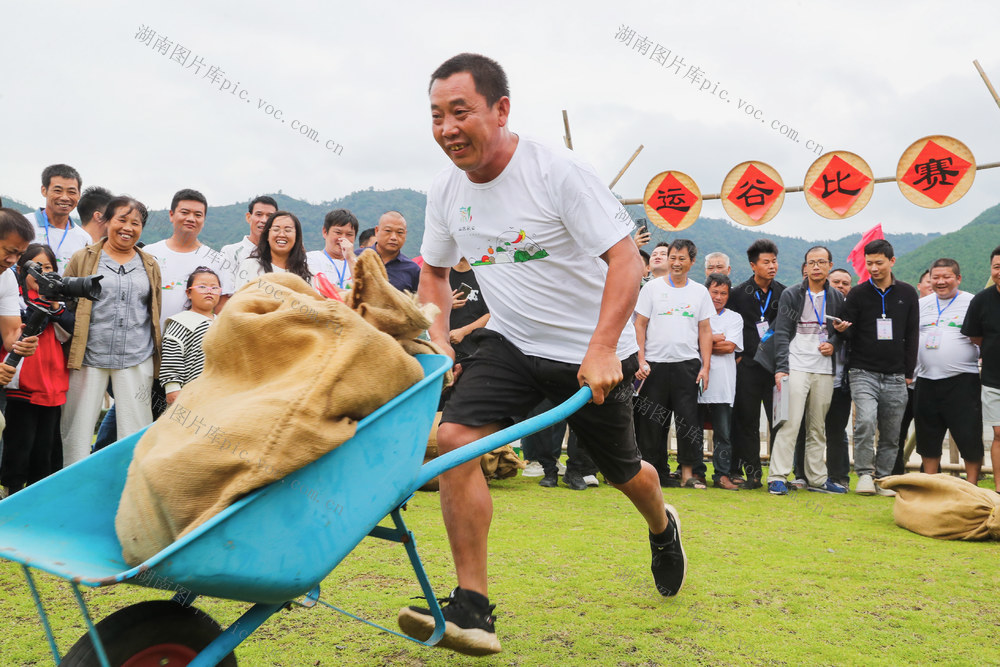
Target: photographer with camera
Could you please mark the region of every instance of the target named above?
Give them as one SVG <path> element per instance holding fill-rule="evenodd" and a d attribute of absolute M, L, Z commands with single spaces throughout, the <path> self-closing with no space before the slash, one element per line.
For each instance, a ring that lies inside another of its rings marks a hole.
<path fill-rule="evenodd" d="M 17 276 L 25 306 L 21 318 L 32 322 L 36 312 L 45 312 L 43 330 L 38 335 L 38 347 L 34 355 L 22 360 L 6 390 L 10 409 L 5 432 L 6 443 L 0 463 L 0 482 L 7 496 L 62 468 L 62 442 L 59 430 L 59 424 L 68 386 L 68 372 L 61 343 L 68 340 L 73 330 L 74 318 L 62 303 L 51 301 L 39 293 L 39 285 L 31 272 L 54 273 L 57 265 L 56 253 L 46 244 L 32 243 L 18 261 Z"/>
<path fill-rule="evenodd" d="M 69 390 L 61 424 L 64 466 L 68 466 L 88 455 L 102 399 L 110 377 L 116 399 L 116 422 L 119 439 L 132 434 L 151 422 L 150 388 L 159 365 L 161 274 L 156 258 L 136 248 L 148 215 L 146 206 L 129 196 L 117 196 L 108 203 L 103 216 L 108 222 L 107 238 L 76 252 L 66 267 L 64 276 L 102 276 L 102 286 L 93 299 L 79 299 L 75 305 L 76 323 L 68 357 Z"/>

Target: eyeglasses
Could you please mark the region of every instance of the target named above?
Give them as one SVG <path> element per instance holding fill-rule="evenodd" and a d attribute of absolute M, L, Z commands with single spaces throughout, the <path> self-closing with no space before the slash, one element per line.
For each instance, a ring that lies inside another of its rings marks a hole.
<path fill-rule="evenodd" d="M 830 263 L 829 260 L 811 260 L 806 262 L 807 267 L 819 267 L 824 266 Z"/>
<path fill-rule="evenodd" d="M 221 292 L 221 286 L 215 286 L 200 284 L 198 285 L 193 285 L 192 288 L 200 292 L 211 292 L 216 293 Z"/>

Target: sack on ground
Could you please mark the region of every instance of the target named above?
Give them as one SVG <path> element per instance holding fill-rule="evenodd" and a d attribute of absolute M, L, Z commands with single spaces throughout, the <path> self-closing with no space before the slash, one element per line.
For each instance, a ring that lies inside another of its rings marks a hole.
<path fill-rule="evenodd" d="M 895 524 L 918 534 L 939 539 L 960 540 L 1000 540 L 1000 494 L 973 485 L 964 480 L 945 474 L 912 473 L 884 478 L 879 484 L 883 487 L 897 491 L 893 509 Z"/>

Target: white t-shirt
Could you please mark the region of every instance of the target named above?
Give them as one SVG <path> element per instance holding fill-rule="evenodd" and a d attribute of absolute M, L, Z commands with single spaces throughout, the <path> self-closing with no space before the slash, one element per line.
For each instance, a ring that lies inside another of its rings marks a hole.
<path fill-rule="evenodd" d="M 735 349 L 733 353 L 725 354 L 712 354 L 711 361 L 708 388 L 699 398 L 697 402 L 705 404 L 723 403 L 733 406 L 736 392 L 736 354 L 743 352 L 743 321 L 742 316 L 728 309 L 722 311 L 712 315 L 710 319 L 713 334 L 723 334 L 726 341 L 735 343 Z"/>
<path fill-rule="evenodd" d="M 237 289 L 266 273 L 258 258 L 254 257 L 248 257 L 241 262 L 238 270 Z M 270 273 L 285 273 L 286 269 L 273 265 Z"/>
<path fill-rule="evenodd" d="M 919 299 L 920 323 L 920 330 L 916 376 L 934 380 L 948 378 L 964 373 L 978 373 L 979 348 L 960 332 L 973 295 L 967 292 L 959 291 L 953 300 L 940 300 L 935 293 Z"/>
<path fill-rule="evenodd" d="M 307 261 L 310 271 L 315 275 L 322 272 L 330 283 L 342 289 L 351 289 L 351 269 L 346 259 L 337 259 L 330 256 L 323 250 L 307 252 Z"/>
<path fill-rule="evenodd" d="M 46 218 L 42 209 L 24 215 L 32 225 L 35 233 L 35 243 L 41 243 L 49 245 L 55 254 L 57 261 L 56 271 L 61 275 L 73 254 L 79 250 L 93 243 L 91 236 L 70 218 L 65 229 L 61 229 L 46 225 Z"/>
<path fill-rule="evenodd" d="M 240 242 L 223 246 L 220 252 L 224 260 L 223 265 L 225 269 L 231 276 L 231 283 L 235 289 L 238 286 L 243 284 L 239 277 L 237 272 L 242 261 L 247 258 L 256 247 L 246 235 Z"/>
<path fill-rule="evenodd" d="M 821 342 L 820 332 L 825 330 L 825 291 L 813 293 L 807 289 L 804 294 L 803 307 L 797 322 L 795 334 L 789 342 L 788 359 L 790 370 L 821 374 L 833 374 L 832 356 L 823 356 L 818 349 Z"/>
<path fill-rule="evenodd" d="M 436 176 L 428 195 L 421 253 L 425 262 L 436 267 L 453 267 L 464 255 L 471 263 L 484 299 L 490 304 L 491 318 L 486 327 L 503 335 L 524 354 L 574 364 L 581 363 L 597 324 L 608 266 L 598 257 L 631 233 L 633 224 L 628 214 L 593 169 L 568 149 L 550 148 L 522 135 L 510 161 L 499 176 L 487 183 L 473 183 L 464 172 L 452 165 Z M 633 325 L 626 324 L 617 344 L 617 356 L 622 360 L 637 351 Z"/>
<path fill-rule="evenodd" d="M 16 275 L 13 268 L 0 272 L 0 316 L 8 316 L 21 317 L 21 302 Z"/>
<path fill-rule="evenodd" d="M 640 291 L 636 307 L 636 313 L 649 319 L 646 330 L 644 358 L 646 362 L 677 362 L 701 358 L 699 351 L 699 323 L 710 318 L 716 312 L 708 291 L 703 285 L 688 278 L 687 282 L 682 288 L 670 285 L 668 276 L 648 282 Z"/>
<path fill-rule="evenodd" d="M 161 311 L 160 324 L 162 332 L 167 318 L 183 310 L 187 300 L 186 289 L 187 279 L 194 270 L 200 266 L 206 266 L 214 270 L 220 278 L 222 294 L 233 294 L 232 277 L 230 271 L 224 269 L 224 261 L 221 254 L 203 243 L 197 250 L 185 253 L 176 252 L 167 247 L 167 239 L 143 247 L 143 251 L 155 257 L 159 264 L 161 272 Z"/>

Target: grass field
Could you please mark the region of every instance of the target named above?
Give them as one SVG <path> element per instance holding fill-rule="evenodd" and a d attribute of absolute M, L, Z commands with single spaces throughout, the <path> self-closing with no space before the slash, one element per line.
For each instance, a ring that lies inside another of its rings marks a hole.
<path fill-rule="evenodd" d="M 491 597 L 497 604 L 497 631 L 505 650 L 496 657 L 475 659 L 417 646 L 325 609 L 292 609 L 271 619 L 235 652 L 242 665 L 442 665 L 446 664 L 547 665 L 804 664 L 809 665 L 1000 664 L 1000 544 L 935 541 L 894 526 L 891 498 L 823 495 L 801 491 L 775 498 L 762 490 L 734 492 L 666 489 L 663 496 L 680 511 L 690 573 L 680 596 L 664 600 L 651 583 L 645 525 L 624 497 L 607 485 L 581 492 L 538 488 L 537 481 L 520 477 L 491 483 L 495 511 L 490 543 Z M 400 545 L 367 539 L 325 580 L 323 598 L 366 618 L 395 628 L 395 612 L 420 593 Z M 45 639 L 18 566 L 4 562 L 0 567 L 5 632 L 0 635 L 0 666 L 51 664 Z M 437 493 L 418 493 L 404 516 L 413 532 L 432 581 L 442 597 L 454 586 Z M 39 581 L 63 653 L 83 632 L 83 624 L 66 583 L 43 575 Z M 131 586 L 118 586 L 86 593 L 95 620 L 139 600 L 164 598 L 165 593 Z M 233 621 L 246 605 L 201 598 L 195 604 L 224 624 Z"/>

